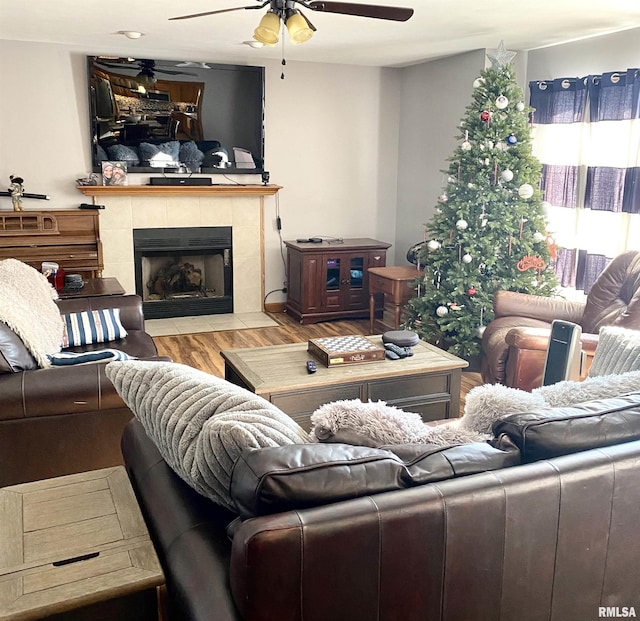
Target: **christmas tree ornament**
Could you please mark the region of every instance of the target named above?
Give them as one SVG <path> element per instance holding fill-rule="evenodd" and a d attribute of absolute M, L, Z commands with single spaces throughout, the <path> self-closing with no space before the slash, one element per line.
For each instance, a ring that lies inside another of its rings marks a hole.
<path fill-rule="evenodd" d="M 446 316 L 447 315 L 449 311 L 447 307 L 442 305 L 441 305 L 437 307 L 436 311 L 436 315 L 441 318 Z"/>
<path fill-rule="evenodd" d="M 488 110 L 484 110 L 480 115 L 480 119 L 484 122 L 489 123 L 491 118 L 491 112 Z"/>
<path fill-rule="evenodd" d="M 495 145 L 493 141 L 489 141 L 488 140 L 487 145 L 489 149 L 493 149 Z"/>
<path fill-rule="evenodd" d="M 459 219 L 456 223 L 456 228 L 461 231 L 466 230 L 468 227 L 468 223 L 467 221 L 463 219 Z"/>
<path fill-rule="evenodd" d="M 500 41 L 498 48 L 491 54 L 487 53 L 486 56 L 490 61 L 492 70 L 498 70 L 502 67 L 509 65 L 516 55 L 516 52 L 511 52 L 505 49 L 504 42 Z"/>
<path fill-rule="evenodd" d="M 538 231 L 536 231 L 533 235 L 533 241 L 537 243 L 544 241 L 545 237 L 546 236 L 542 233 Z"/>
<path fill-rule="evenodd" d="M 482 338 L 486 329 L 486 326 L 479 326 L 476 330 L 476 335 L 479 339 L 483 339 Z"/>
<path fill-rule="evenodd" d="M 462 256 L 462 262 L 466 264 L 468 264 L 472 262 L 472 256 L 469 254 L 467 253 Z"/>
<path fill-rule="evenodd" d="M 521 112 L 524 111 L 525 107 L 525 104 L 522 102 L 518 102 L 516 105 L 516 107 L 517 111 Z"/>
<path fill-rule="evenodd" d="M 467 140 L 466 140 L 462 142 L 461 147 L 463 150 L 467 151 L 471 149 L 471 143 Z"/>
<path fill-rule="evenodd" d="M 427 248 L 430 252 L 434 252 L 438 250 L 441 246 L 440 242 L 436 241 L 438 240 L 432 239 L 434 240 L 430 240 L 427 244 Z"/>
<path fill-rule="evenodd" d="M 539 271 L 543 270 L 546 266 L 545 261 L 541 257 L 537 256 L 525 256 L 517 263 L 516 267 L 519 271 L 523 272 L 529 269 L 535 269 Z"/>
<path fill-rule="evenodd" d="M 442 273 L 437 267 L 434 272 L 433 284 L 438 290 L 440 287 Z"/>
<path fill-rule="evenodd" d="M 500 176 L 503 181 L 508 182 L 512 181 L 514 174 L 510 169 L 506 169 L 501 172 Z"/>
<path fill-rule="evenodd" d="M 457 304 L 458 303 L 451 302 L 449 304 L 448 302 L 449 309 L 454 311 L 458 311 L 462 309 L 462 306 Z"/>
<path fill-rule="evenodd" d="M 499 141 L 496 145 L 496 149 L 503 151 L 507 150 L 508 146 L 506 142 L 502 141 Z"/>
<path fill-rule="evenodd" d="M 543 212 L 547 218 L 550 214 L 550 210 L 552 206 L 548 201 L 542 201 L 541 206 Z"/>
<path fill-rule="evenodd" d="M 519 239 L 522 240 L 523 233 L 525 221 L 526 222 L 529 220 L 521 216 L 519 226 Z"/>
<path fill-rule="evenodd" d="M 511 146 L 515 145 L 517 142 L 518 141 L 516 135 L 512 133 L 508 135 L 506 139 L 506 143 Z"/>
<path fill-rule="evenodd" d="M 472 286 L 467 289 L 467 294 L 471 297 L 475 296 L 477 292 L 476 288 Z"/>
<path fill-rule="evenodd" d="M 485 158 L 483 162 L 485 164 L 483 165 L 489 166 L 490 164 L 490 160 L 489 158 Z"/>
<path fill-rule="evenodd" d="M 444 192 L 438 197 L 438 201 L 441 203 L 445 203 L 448 201 L 448 197 L 446 193 Z"/>
<path fill-rule="evenodd" d="M 473 86 L 474 88 L 478 88 L 485 84 L 485 79 L 482 77 L 480 77 L 475 80 L 474 79 Z"/>
<path fill-rule="evenodd" d="M 508 105 L 509 101 L 507 97 L 503 95 L 499 95 L 495 100 L 495 104 L 498 109 L 505 109 Z"/>
<path fill-rule="evenodd" d="M 468 190 L 469 189 L 473 189 L 475 188 L 475 184 L 474 184 L 471 182 L 470 181 L 467 185 Z"/>
<path fill-rule="evenodd" d="M 534 189 L 532 185 L 526 183 L 521 185 L 518 189 L 518 195 L 524 199 L 528 199 L 532 197 L 534 193 Z"/>

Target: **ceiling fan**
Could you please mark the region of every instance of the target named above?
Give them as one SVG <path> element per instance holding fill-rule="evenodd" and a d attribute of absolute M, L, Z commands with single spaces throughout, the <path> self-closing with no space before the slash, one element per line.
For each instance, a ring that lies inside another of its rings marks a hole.
<path fill-rule="evenodd" d="M 114 58 L 108 57 L 105 61 L 102 57 L 98 57 L 94 62 L 105 67 L 119 69 L 123 68 L 138 69 L 137 77 L 139 82 L 155 83 L 157 80 L 155 73 L 159 73 L 171 75 L 188 75 L 195 76 L 196 74 L 184 71 L 158 68 L 154 60 L 144 59 L 120 58 Z"/>
<path fill-rule="evenodd" d="M 256 40 L 266 45 L 273 45 L 278 42 L 280 23 L 281 19 L 286 26 L 292 43 L 297 44 L 305 42 L 311 38 L 316 28 L 296 5 L 312 11 L 349 15 L 403 22 L 408 20 L 415 12 L 410 8 L 319 0 L 266 0 L 258 4 L 217 10 L 170 18 L 170 20 L 181 20 L 240 10 L 248 10 L 259 9 L 269 6 L 267 13 L 263 16 L 253 35 Z"/>

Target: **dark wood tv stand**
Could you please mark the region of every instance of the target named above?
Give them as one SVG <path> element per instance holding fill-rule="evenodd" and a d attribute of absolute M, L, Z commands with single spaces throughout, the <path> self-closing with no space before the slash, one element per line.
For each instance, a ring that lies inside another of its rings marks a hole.
<path fill-rule="evenodd" d="M 286 312 L 303 324 L 342 318 L 364 318 L 369 316 L 369 280 L 368 269 L 374 267 L 382 267 L 386 265 L 386 251 L 392 244 L 368 238 L 356 238 L 340 240 L 325 240 L 320 243 L 289 241 L 284 242 L 287 249 L 288 280 L 287 301 L 285 307 Z"/>

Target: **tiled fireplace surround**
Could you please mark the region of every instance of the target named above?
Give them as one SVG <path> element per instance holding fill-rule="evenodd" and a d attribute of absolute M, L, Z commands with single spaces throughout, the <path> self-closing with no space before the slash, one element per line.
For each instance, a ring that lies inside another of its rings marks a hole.
<path fill-rule="evenodd" d="M 100 235 L 103 247 L 104 267 L 103 275 L 117 277 L 127 293 L 135 293 L 133 228 L 156 228 L 212 226 L 231 226 L 233 241 L 233 296 L 235 313 L 259 312 L 263 309 L 264 287 L 264 196 L 276 194 L 280 186 L 197 186 L 195 187 L 134 186 L 118 187 L 88 186 L 79 188 L 85 195 L 93 197 L 94 204 L 104 205 L 105 209 L 100 211 Z"/>

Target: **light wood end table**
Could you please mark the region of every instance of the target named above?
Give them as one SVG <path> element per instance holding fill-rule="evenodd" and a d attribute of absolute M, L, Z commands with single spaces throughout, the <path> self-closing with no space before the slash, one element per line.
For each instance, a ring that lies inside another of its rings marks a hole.
<path fill-rule="evenodd" d="M 120 466 L 6 487 L 0 490 L 0 620 L 7 621 L 39 619 L 53 615 L 57 619 L 99 619 L 138 620 L 157 619 L 157 601 L 156 588 L 164 583 L 164 576 L 124 468 Z"/>

